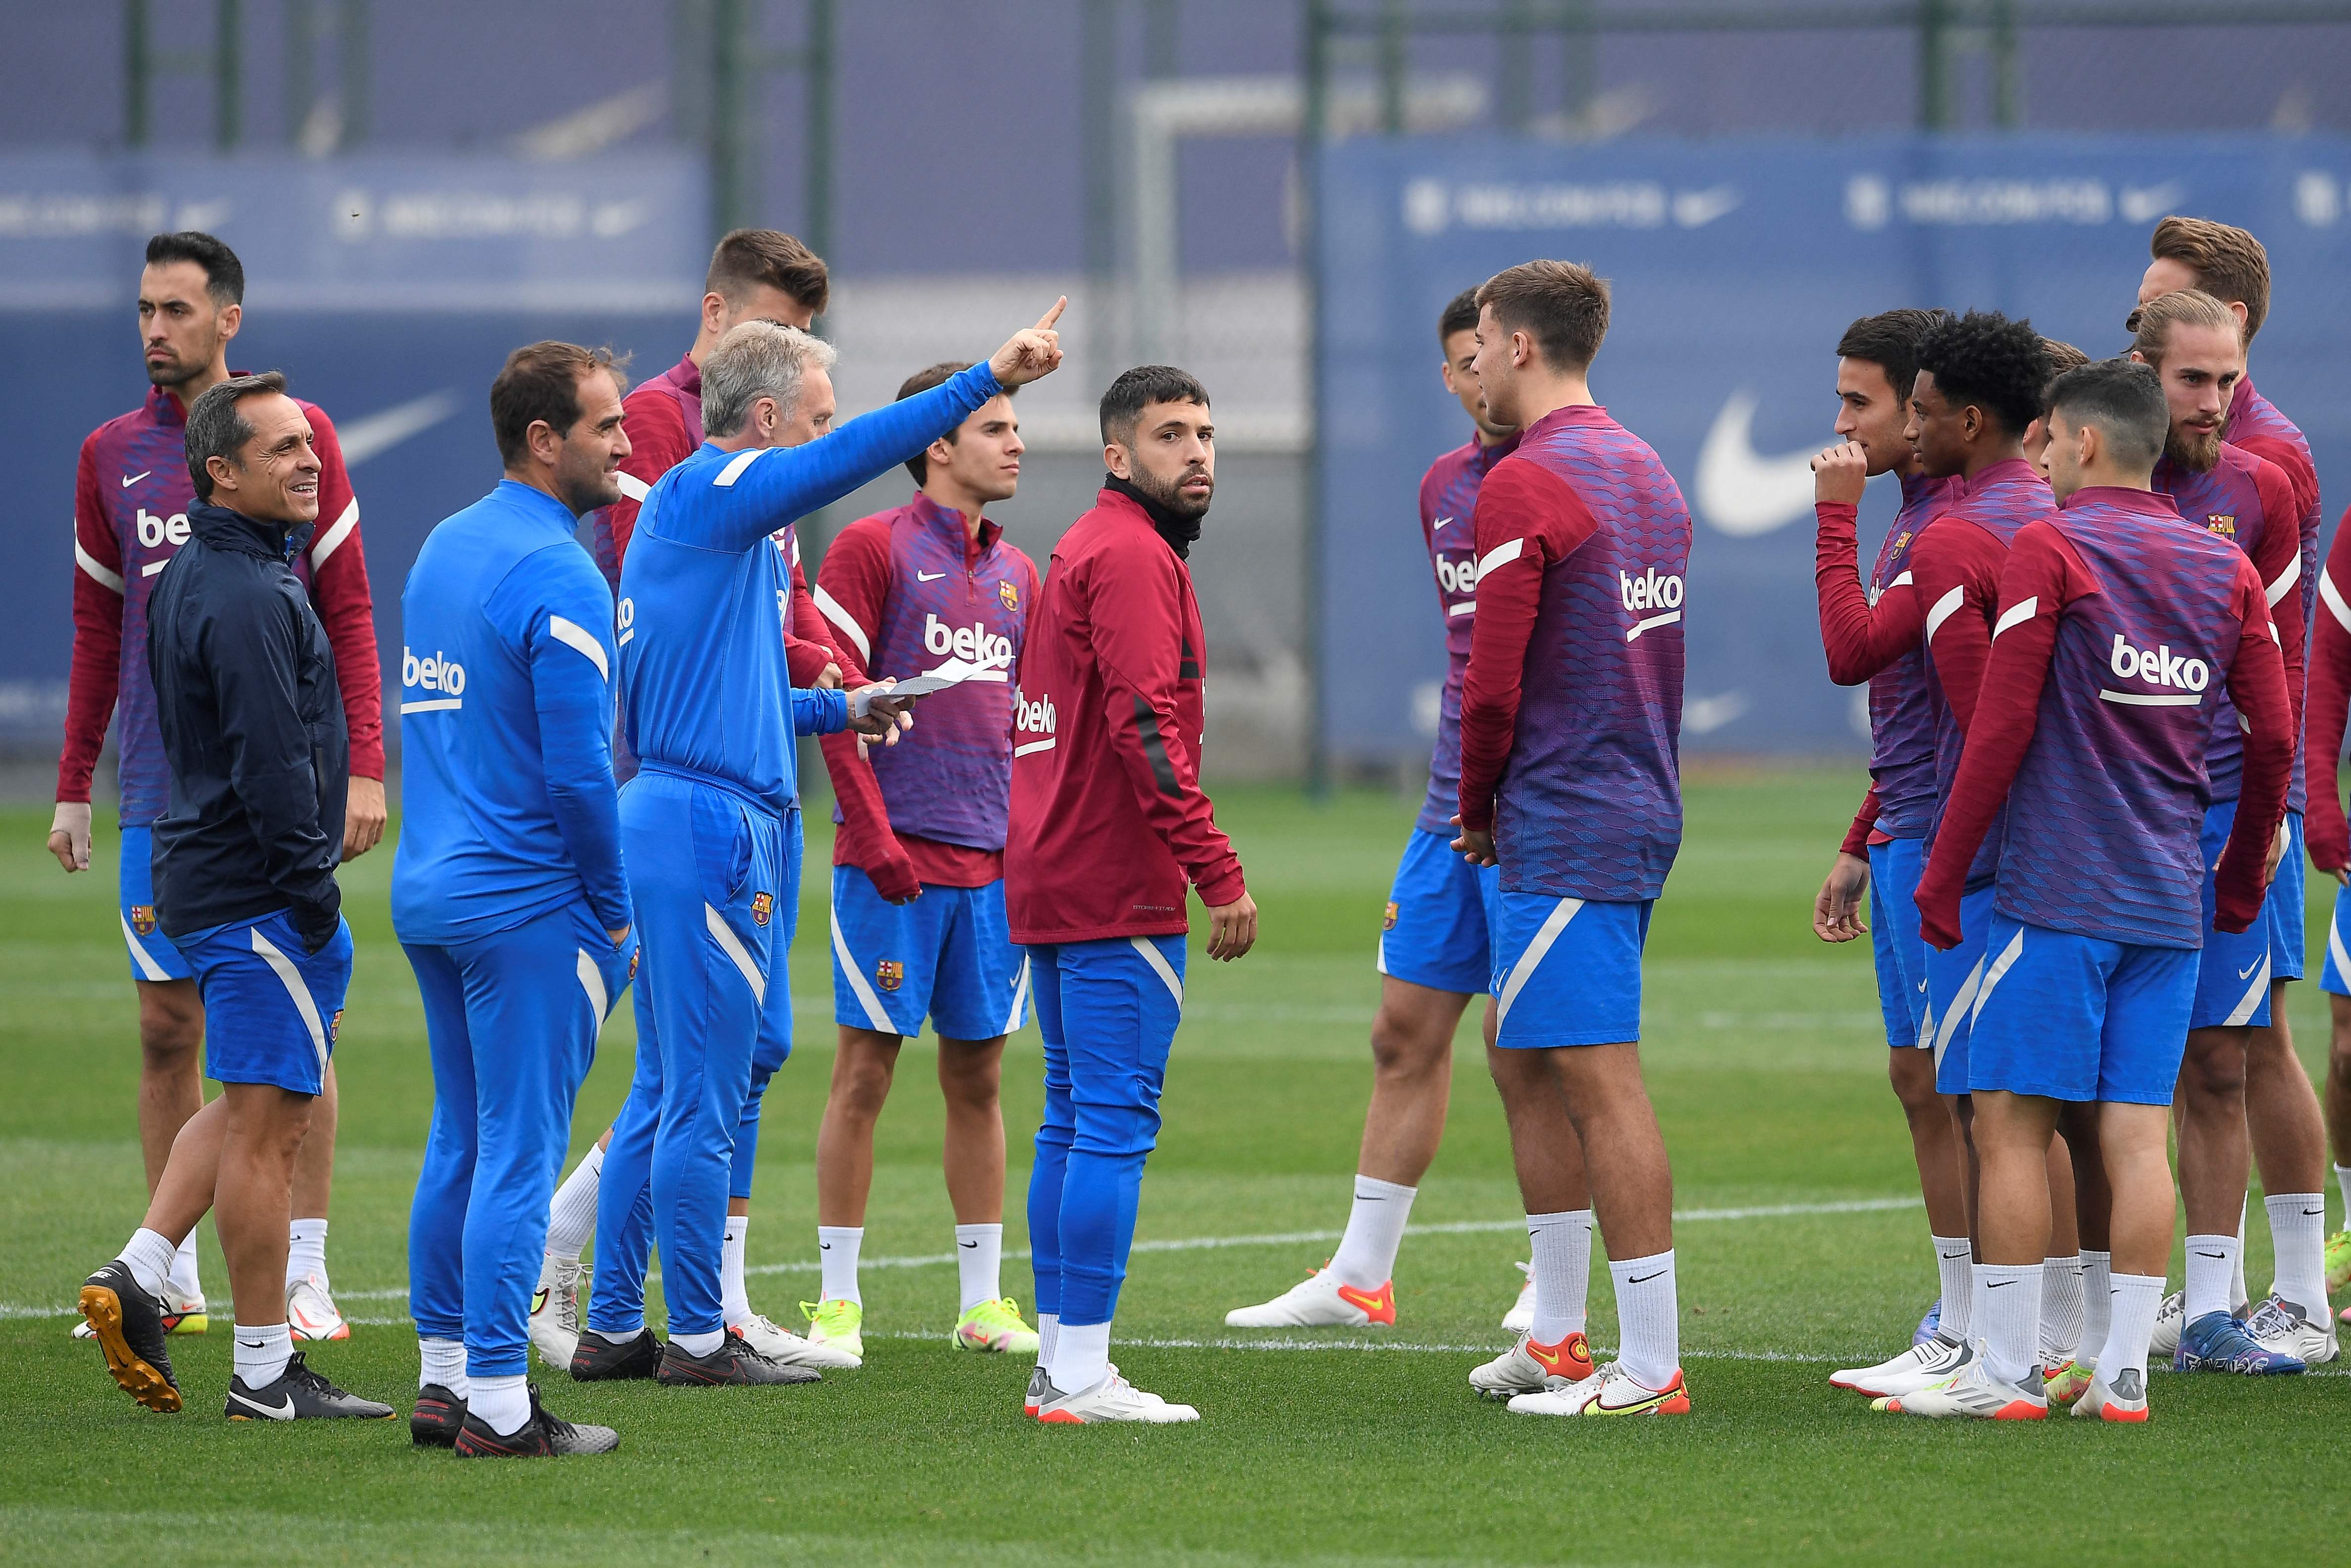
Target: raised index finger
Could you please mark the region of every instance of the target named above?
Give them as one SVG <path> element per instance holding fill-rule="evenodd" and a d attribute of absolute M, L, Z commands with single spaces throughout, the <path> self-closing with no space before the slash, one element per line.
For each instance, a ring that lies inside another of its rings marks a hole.
<path fill-rule="evenodd" d="M 1068 302 L 1066 296 L 1058 297 L 1055 304 L 1038 321 L 1034 329 L 1044 330 L 1051 329 L 1064 310 Z"/>

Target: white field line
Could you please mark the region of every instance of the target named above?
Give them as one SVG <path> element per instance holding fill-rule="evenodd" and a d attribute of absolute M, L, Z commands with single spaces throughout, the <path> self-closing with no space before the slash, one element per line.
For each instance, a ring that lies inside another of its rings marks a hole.
<path fill-rule="evenodd" d="M 1677 1224 L 1892 1211 L 1919 1207 L 1918 1197 L 1896 1197 L 1829 1202 L 1679 1210 L 1672 1218 Z M 1171 1239 L 1135 1241 L 1133 1253 L 1159 1253 L 1249 1247 L 1293 1245 L 1337 1240 L 1343 1233 L 1335 1228 L 1241 1236 Z M 1406 1236 L 1514 1233 L 1524 1230 L 1524 1220 L 1493 1220 L 1407 1226 Z M 956 1262 L 955 1252 L 861 1259 L 860 1270 L 944 1266 Z M 77 1315 L 75 1307 L 50 1308 L 0 1303 L 0 1320 Z M 405 1301 L 410 1291 L 406 1286 L 334 1292 L 339 1301 Z M 747 1267 L 747 1276 L 818 1272 L 821 1265 L 811 1260 Z M 1033 1255 L 1026 1249 L 1004 1253 L 1007 1261 L 1027 1260 Z M 650 1273 L 647 1283 L 658 1281 L 660 1273 Z M 1236 1342 L 1263 1349 L 1260 1342 Z M 350 1318 L 357 1324 L 377 1321 Z M 406 1323 L 405 1318 L 381 1322 Z"/>

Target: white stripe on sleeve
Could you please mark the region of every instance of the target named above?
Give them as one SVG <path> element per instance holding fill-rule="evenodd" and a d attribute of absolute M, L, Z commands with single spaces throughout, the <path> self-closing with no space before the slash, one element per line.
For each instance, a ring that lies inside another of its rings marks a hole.
<path fill-rule="evenodd" d="M 2299 580 L 2303 569 L 2298 552 L 2274 580 L 2266 587 L 2268 603 L 2274 608 Z"/>
<path fill-rule="evenodd" d="M 2031 620 L 2037 614 L 2038 600 L 2036 595 L 2028 597 L 2001 612 L 1994 627 L 1993 635 L 1994 640 L 2007 630 Z"/>
<path fill-rule="evenodd" d="M 310 565 L 314 573 L 323 568 L 327 561 L 357 528 L 360 518 L 359 504 L 354 497 L 336 521 L 315 538 L 309 556 Z"/>
<path fill-rule="evenodd" d="M 2321 600 L 2346 632 L 2351 632 L 2351 602 L 2347 602 L 2327 571 L 2323 568 L 2318 588 Z"/>
<path fill-rule="evenodd" d="M 1960 608 L 1964 601 L 1964 588 L 1955 586 L 1932 606 L 1925 621 L 1925 640 L 1931 643 L 1938 630 L 1949 617 Z"/>
<path fill-rule="evenodd" d="M 1480 578 L 1494 570 L 1519 559 L 1523 550 L 1524 539 L 1520 538 L 1498 546 L 1478 561 L 1478 573 Z"/>
<path fill-rule="evenodd" d="M 872 657 L 869 636 L 849 611 L 820 584 L 811 588 L 814 601 L 825 618 L 852 641 L 858 652 L 862 663 L 870 663 Z"/>
<path fill-rule="evenodd" d="M 125 580 L 121 574 L 107 568 L 88 552 L 77 536 L 74 546 L 74 553 L 77 566 L 99 584 L 120 595 L 125 592 Z"/>
<path fill-rule="evenodd" d="M 643 480 L 622 470 L 616 470 L 614 476 L 617 486 L 625 499 L 641 505 L 650 494 L 651 486 Z"/>
<path fill-rule="evenodd" d="M 609 680 L 609 664 L 604 650 L 594 635 L 575 622 L 562 616 L 550 613 L 549 620 L 549 632 L 555 638 L 585 656 L 597 668 L 600 677 Z"/>

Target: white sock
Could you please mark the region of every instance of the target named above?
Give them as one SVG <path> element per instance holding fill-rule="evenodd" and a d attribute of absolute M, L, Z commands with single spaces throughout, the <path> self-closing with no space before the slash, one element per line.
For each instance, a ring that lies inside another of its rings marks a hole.
<path fill-rule="evenodd" d="M 864 1228 L 818 1227 L 821 1283 L 820 1301 L 844 1300 L 862 1305 L 858 1281 L 858 1265 Z"/>
<path fill-rule="evenodd" d="M 2325 1207 L 2323 1193 L 2271 1194 L 2264 1197 L 2275 1253 L 2274 1291 L 2283 1299 L 2303 1309 L 2314 1321 L 2324 1322 L 2327 1307 L 2325 1282 Z"/>
<path fill-rule="evenodd" d="M 284 1321 L 257 1328 L 237 1323 L 234 1328 L 233 1362 L 235 1375 L 250 1389 L 256 1390 L 277 1381 L 284 1373 L 293 1350 L 287 1324 Z"/>
<path fill-rule="evenodd" d="M 1348 1222 L 1330 1267 L 1340 1282 L 1364 1291 L 1375 1291 L 1390 1281 L 1416 1187 L 1390 1183 L 1359 1174 L 1354 1177 L 1353 1197 Z"/>
<path fill-rule="evenodd" d="M 1109 1322 L 1097 1324 L 1061 1326 L 1049 1378 L 1055 1389 L 1063 1395 L 1079 1392 L 1102 1382 L 1107 1374 L 1110 1332 Z"/>
<path fill-rule="evenodd" d="M 576 1263 L 595 1228 L 604 1150 L 601 1146 L 592 1146 L 557 1190 L 551 1204 L 546 1251 L 561 1260 Z"/>
<path fill-rule="evenodd" d="M 2241 1303 L 2251 1304 L 2244 1263 L 2250 1197 L 2249 1193 L 2241 1202 L 2240 1220 L 2235 1238 L 2236 1245 L 2232 1260 L 2229 1303 L 2232 1311 Z"/>
<path fill-rule="evenodd" d="M 2059 1365 L 2071 1357 L 2083 1342 L 2085 1310 L 2083 1260 L 2078 1254 L 2046 1258 L 2043 1268 L 2038 1348 L 2052 1353 Z"/>
<path fill-rule="evenodd" d="M 1001 1223 L 956 1225 L 955 1228 L 961 1299 L 959 1312 L 967 1312 L 982 1302 L 997 1300 L 1000 1295 L 1000 1264 L 1003 1227 Z"/>
<path fill-rule="evenodd" d="M 1673 1249 L 1648 1257 L 1611 1262 L 1619 1322 L 1619 1364 L 1634 1380 L 1648 1389 L 1664 1389 L 1679 1369 L 1677 1281 Z M 1542 1290 L 1538 1288 L 1538 1314 L 1542 1311 Z"/>
<path fill-rule="evenodd" d="M 1572 1333 L 1583 1329 L 1586 1323 L 1593 1217 L 1591 1208 L 1527 1215 L 1527 1223 L 1532 1253 L 1531 1276 L 1536 1287 L 1531 1339 L 1539 1344 L 1556 1344 Z"/>
<path fill-rule="evenodd" d="M 1059 1338 L 1060 1323 L 1058 1314 L 1040 1312 L 1036 1323 L 1039 1339 L 1038 1364 L 1048 1368 L 1049 1376 Z"/>
<path fill-rule="evenodd" d="M 2122 1371 L 2134 1370 L 2145 1378 L 2151 1338 L 2166 1282 L 2163 1278 L 2116 1273 L 2112 1276 L 2112 1319 L 2105 1343 L 2097 1359 L 2098 1371 L 2111 1383 Z"/>
<path fill-rule="evenodd" d="M 497 1436 L 507 1437 L 519 1430 L 529 1419 L 530 1408 L 524 1373 L 473 1378 L 467 1401 L 469 1415 L 481 1418 Z"/>
<path fill-rule="evenodd" d="M 174 1261 L 170 1276 L 172 1284 L 186 1297 L 202 1297 L 195 1230 L 192 1229 L 188 1237 L 181 1242 L 175 1253 Z"/>
<path fill-rule="evenodd" d="M 137 1230 L 118 1257 L 130 1270 L 135 1282 L 151 1295 L 160 1296 L 173 1267 L 177 1250 L 175 1244 L 160 1233 L 143 1228 Z"/>
<path fill-rule="evenodd" d="M 294 1219 L 290 1221 L 286 1281 L 289 1286 L 312 1274 L 317 1274 L 323 1282 L 327 1278 L 325 1249 L 329 1222 L 325 1218 Z"/>
<path fill-rule="evenodd" d="M 2022 1385 L 2039 1364 L 2038 1339 L 2041 1317 L 2043 1264 L 2015 1266 L 1983 1265 L 1979 1277 L 1986 1312 L 1981 1332 L 1988 1352 L 1989 1370 L 2006 1382 Z"/>
<path fill-rule="evenodd" d="M 698 1357 L 707 1356 L 718 1349 L 725 1340 L 725 1333 L 723 1330 L 692 1333 L 673 1332 L 669 1343 L 679 1347 L 684 1354 Z"/>
<path fill-rule="evenodd" d="M 468 1400 L 470 1385 L 467 1375 L 465 1346 L 461 1339 L 421 1337 L 419 1342 L 420 1360 L 419 1388 L 439 1385 L 459 1400 Z"/>
<path fill-rule="evenodd" d="M 609 1344 L 624 1345 L 640 1337 L 644 1332 L 643 1320 L 640 1316 L 634 1327 L 622 1331 L 606 1331 L 590 1328 L 584 1329 L 583 1333 L 593 1333 Z"/>
<path fill-rule="evenodd" d="M 1937 1254 L 1941 1304 L 1939 1333 L 1955 1343 L 1964 1343 L 1970 1336 L 1973 1322 L 1972 1306 L 1972 1261 L 1970 1239 L 1964 1236 L 1954 1238 L 1936 1236 L 1930 1238 Z"/>
<path fill-rule="evenodd" d="M 722 1239 L 721 1274 L 722 1316 L 729 1325 L 746 1322 L 751 1315 L 745 1279 L 745 1254 L 748 1216 L 729 1215 L 726 1218 Z"/>
<path fill-rule="evenodd" d="M 2076 1362 L 2094 1368 L 2111 1332 L 2113 1303 L 2112 1252 L 2085 1249 L 2080 1253 L 2084 1298 L 2083 1327 L 2075 1354 Z"/>
<path fill-rule="evenodd" d="M 2185 1323 L 2191 1323 L 2210 1312 L 2230 1312 L 2235 1304 L 2229 1292 L 2239 1249 L 2237 1239 L 2231 1236 L 2198 1234 L 2186 1238 Z"/>
<path fill-rule="evenodd" d="M 2346 1228 L 2351 1228 L 2351 1166 L 2337 1164 L 2334 1167 L 2338 1185 L 2338 1190 L 2343 1201 Z"/>
<path fill-rule="evenodd" d="M 1985 1284 L 1986 1265 L 1976 1263 L 1970 1265 L 1970 1283 L 1969 1294 L 1969 1335 L 1980 1342 L 1989 1333 L 1989 1305 Z"/>

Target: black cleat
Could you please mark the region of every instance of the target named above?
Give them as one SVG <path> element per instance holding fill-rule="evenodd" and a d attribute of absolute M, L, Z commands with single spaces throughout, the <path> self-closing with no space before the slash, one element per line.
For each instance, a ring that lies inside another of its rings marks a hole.
<path fill-rule="evenodd" d="M 104 1354 L 109 1370 L 120 1388 L 145 1407 L 162 1413 L 177 1413 L 183 1403 L 167 1352 L 163 1304 L 138 1285 L 128 1265 L 118 1258 L 88 1278 L 79 1292 L 78 1307 Z"/>
<path fill-rule="evenodd" d="M 444 1385 L 427 1385 L 419 1391 L 410 1419 L 411 1438 L 416 1447 L 453 1447 L 467 1416 L 466 1402 L 455 1396 Z"/>
<path fill-rule="evenodd" d="M 662 1363 L 664 1344 L 649 1328 L 642 1328 L 635 1338 L 615 1344 L 592 1329 L 581 1333 L 568 1369 L 575 1381 L 640 1380 L 654 1378 Z"/>
<path fill-rule="evenodd" d="M 247 1385 L 241 1376 L 233 1376 L 224 1413 L 232 1420 L 286 1420 L 331 1418 L 392 1420 L 398 1414 L 392 1406 L 352 1396 L 307 1366 L 302 1352 L 292 1353 L 279 1378 L 257 1389 Z"/>
<path fill-rule="evenodd" d="M 729 1327 L 722 1343 L 707 1356 L 698 1357 L 687 1353 L 673 1340 L 665 1348 L 657 1375 L 661 1385 L 672 1387 L 786 1385 L 821 1382 L 821 1375 L 815 1368 L 784 1364 L 752 1350 L 739 1331 Z"/>
<path fill-rule="evenodd" d="M 544 1410 L 537 1384 L 528 1385 L 531 1413 L 525 1425 L 513 1434 L 499 1437 L 480 1417 L 467 1414 L 455 1442 L 455 1453 L 461 1458 L 509 1458 L 558 1457 L 610 1453 L 619 1447 L 619 1436 L 611 1427 L 567 1422 Z"/>

